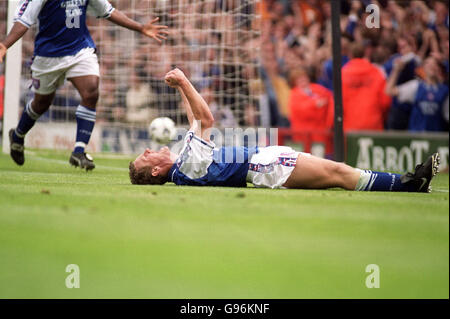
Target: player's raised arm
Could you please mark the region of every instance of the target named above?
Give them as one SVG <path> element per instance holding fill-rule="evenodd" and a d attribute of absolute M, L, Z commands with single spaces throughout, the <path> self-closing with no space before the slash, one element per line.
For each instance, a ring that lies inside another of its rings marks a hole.
<path fill-rule="evenodd" d="M 146 24 L 142 24 L 135 21 L 129 18 L 123 13 L 116 9 L 112 13 L 108 20 L 116 24 L 121 26 L 141 33 L 146 36 L 155 40 L 160 43 L 168 37 L 165 36 L 169 34 L 168 30 L 167 32 L 168 27 L 163 25 L 158 25 L 154 24 L 160 19 L 156 18 L 150 21 Z"/>
<path fill-rule="evenodd" d="M 186 110 L 187 116 L 190 126 L 191 130 L 195 130 L 196 123 L 195 120 L 194 115 L 192 111 L 192 109 L 187 98 L 183 91 L 179 86 L 178 88 L 177 88 L 182 98 L 182 104 L 185 110 Z"/>
<path fill-rule="evenodd" d="M 207 103 L 197 91 L 181 70 L 175 69 L 168 73 L 165 77 L 165 82 L 170 86 L 182 90 L 191 109 L 195 120 L 200 122 L 200 133 L 202 138 L 208 141 L 209 139 L 209 132 L 212 127 L 214 123 L 214 118 L 211 112 Z"/>

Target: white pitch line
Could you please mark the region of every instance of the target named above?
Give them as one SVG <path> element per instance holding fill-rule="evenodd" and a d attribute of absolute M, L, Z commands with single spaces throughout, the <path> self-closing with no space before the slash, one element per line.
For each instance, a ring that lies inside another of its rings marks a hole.
<path fill-rule="evenodd" d="M 30 157 L 37 159 L 37 160 L 46 161 L 57 164 L 69 166 L 69 162 L 67 161 L 46 158 L 34 155 L 33 155 Z M 122 171 L 128 171 L 128 169 L 127 168 L 111 167 L 110 166 L 98 165 L 96 163 L 96 168 L 113 170 Z"/>

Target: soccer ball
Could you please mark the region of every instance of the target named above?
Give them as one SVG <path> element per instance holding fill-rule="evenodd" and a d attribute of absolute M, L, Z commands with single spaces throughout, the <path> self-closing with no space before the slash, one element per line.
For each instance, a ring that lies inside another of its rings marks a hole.
<path fill-rule="evenodd" d="M 153 120 L 150 124 L 148 130 L 151 139 L 155 141 L 160 144 L 166 144 L 170 141 L 175 138 L 176 133 L 176 129 L 175 124 L 173 120 L 167 117 L 160 117 Z"/>

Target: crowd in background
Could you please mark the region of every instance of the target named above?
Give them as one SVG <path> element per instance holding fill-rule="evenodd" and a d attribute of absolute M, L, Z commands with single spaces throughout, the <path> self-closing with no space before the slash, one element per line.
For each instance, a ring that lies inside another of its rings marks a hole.
<path fill-rule="evenodd" d="M 326 0 L 244 0 L 176 1 L 177 5 L 168 11 L 153 1 L 135 1 L 121 0 L 114 2 L 118 8 L 143 23 L 149 19 L 145 12 L 163 13 L 160 21 L 175 30 L 166 46 L 160 47 L 125 30 L 101 27 L 110 22 L 90 19 L 92 37 L 97 44 L 101 65 L 101 98 L 98 111 L 98 121 L 147 122 L 157 116 L 170 116 L 180 123 L 183 118 L 176 92 L 163 84 L 161 79 L 166 71 L 173 66 L 182 68 L 209 102 L 221 127 L 248 126 L 262 126 L 281 127 L 318 132 L 315 139 L 320 141 L 329 138 L 319 132 L 332 129 L 334 121 L 332 41 L 331 36 L 331 2 Z M 362 0 L 343 0 L 341 4 L 342 89 L 345 131 L 391 129 L 417 131 L 448 131 L 448 81 L 449 31 L 448 2 L 443 0 L 412 1 Z M 28 92 L 30 58 L 33 50 L 33 35 L 30 31 L 23 40 L 23 92 Z M 59 89 L 55 105 L 78 105 L 78 97 L 70 85 Z M 5 34 L 6 7 L 3 1 L 0 10 L 0 34 Z M 373 27 L 377 21 L 372 12 L 365 11 L 370 3 L 379 7 L 379 27 Z M 204 10 L 231 13 L 218 15 L 199 15 Z M 252 10 L 257 10 L 261 15 L 261 20 L 253 20 Z M 0 66 L 0 94 L 4 81 Z M 22 104 L 31 96 L 22 96 Z M 0 103 L 0 118 L 3 107 Z M 260 47 L 260 54 L 254 48 Z"/>
<path fill-rule="evenodd" d="M 342 13 L 340 20 L 342 35 L 341 45 L 342 53 L 342 86 L 344 117 L 344 130 L 381 130 L 388 129 L 418 131 L 448 131 L 448 77 L 449 33 L 448 2 L 440 0 L 426 1 L 353 1 L 341 1 Z M 290 126 L 297 130 L 327 130 L 333 126 L 333 69 L 331 29 L 331 1 L 314 0 L 294 1 L 264 0 L 263 4 L 262 55 L 262 73 L 270 101 L 273 126 Z M 366 7 L 372 3 L 379 8 L 379 27 L 371 9 Z"/>
<path fill-rule="evenodd" d="M 178 0 L 157 1 L 149 0 L 111 0 L 112 5 L 139 23 L 147 23 L 156 16 L 160 18 L 158 23 L 169 26 L 171 34 L 163 45 L 136 33 L 117 26 L 108 21 L 90 16 L 87 21 L 92 38 L 96 44 L 100 65 L 100 98 L 97 108 L 97 122 L 147 124 L 157 116 L 169 116 L 181 125 L 188 123 L 176 90 L 167 86 L 163 80 L 165 73 L 175 66 L 181 68 L 194 83 L 198 90 L 209 99 L 219 127 L 255 126 L 259 124 L 259 93 L 262 87 L 253 84 L 258 81 L 257 53 L 259 31 L 253 10 L 258 0 L 204 0 L 200 1 Z M 55 102 L 49 112 L 41 118 L 59 121 L 73 120 L 73 107 L 79 103 L 79 96 L 69 82 L 57 90 Z M 21 105 L 25 105 L 27 100 L 32 99 L 32 94 L 28 89 L 31 77 L 30 66 L 33 54 L 35 33 L 33 28 L 25 34 L 22 43 L 22 62 Z M 0 7 L 7 8 L 2 1 Z"/>

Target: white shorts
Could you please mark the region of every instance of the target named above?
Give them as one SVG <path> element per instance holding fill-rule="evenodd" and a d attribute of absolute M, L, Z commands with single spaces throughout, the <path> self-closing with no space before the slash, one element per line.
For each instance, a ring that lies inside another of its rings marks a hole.
<path fill-rule="evenodd" d="M 70 78 L 91 75 L 99 76 L 99 65 L 97 56 L 94 48 L 86 48 L 79 51 L 75 56 L 56 57 L 58 58 L 36 56 L 31 66 L 32 74 L 32 90 L 36 93 L 43 95 L 47 95 L 55 92 L 58 87 L 63 84 L 65 79 Z"/>
<path fill-rule="evenodd" d="M 260 148 L 258 153 L 254 154 L 249 161 L 249 170 L 247 176 L 247 182 L 253 183 L 255 187 L 262 187 L 275 189 L 276 188 L 285 188 L 281 185 L 285 183 L 295 168 L 297 159 L 300 154 L 309 155 L 309 154 L 294 151 L 292 148 L 285 146 L 268 146 L 270 147 Z"/>

